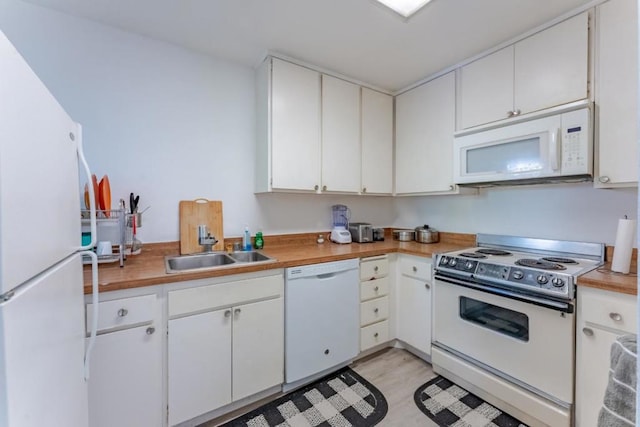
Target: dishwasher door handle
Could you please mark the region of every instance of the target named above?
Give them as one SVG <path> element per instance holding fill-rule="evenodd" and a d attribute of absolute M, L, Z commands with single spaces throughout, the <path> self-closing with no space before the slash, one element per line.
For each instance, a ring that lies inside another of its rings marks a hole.
<path fill-rule="evenodd" d="M 322 274 L 315 276 L 315 277 L 320 280 L 325 280 L 330 279 L 336 276 L 338 274 L 334 272 L 331 273 Z"/>

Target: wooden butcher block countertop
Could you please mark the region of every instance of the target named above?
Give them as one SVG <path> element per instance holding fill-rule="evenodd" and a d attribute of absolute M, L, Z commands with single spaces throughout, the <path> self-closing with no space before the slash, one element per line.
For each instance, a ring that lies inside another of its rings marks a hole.
<path fill-rule="evenodd" d="M 475 235 L 440 232 L 440 242 L 433 244 L 423 244 L 415 242 L 400 242 L 392 239 L 391 234 L 385 235 L 385 241 L 370 243 L 335 244 L 327 240 L 322 244 L 315 243 L 318 233 L 265 236 L 265 249 L 260 251 L 266 255 L 275 259 L 275 262 L 259 264 L 245 264 L 217 269 L 170 274 L 165 271 L 164 257 L 179 255 L 179 242 L 161 243 L 146 245 L 141 255 L 128 257 L 122 269 L 116 264 L 101 264 L 99 268 L 99 283 L 101 292 L 118 290 L 237 274 L 350 259 L 376 256 L 391 253 L 401 253 L 431 258 L 434 254 L 464 249 L 475 245 Z M 578 286 L 591 287 L 628 294 L 637 295 L 637 257 L 635 249 L 630 274 L 626 275 L 609 271 L 610 264 L 581 276 L 578 280 Z M 85 266 L 84 275 L 84 293 L 91 293 L 91 275 L 89 266 Z M 612 259 L 611 248 L 607 248 L 606 259 Z M 227 245 L 240 239 L 224 239 Z"/>
<path fill-rule="evenodd" d="M 439 253 L 462 249 L 475 245 L 475 235 L 467 234 L 446 233 L 440 232 L 440 243 L 424 244 L 413 242 L 400 242 L 392 239 L 391 235 L 385 236 L 385 241 L 370 243 L 335 244 L 327 240 L 322 244 L 315 243 L 318 233 L 275 236 L 264 236 L 265 247 L 261 252 L 270 257 L 275 258 L 276 262 L 257 264 L 245 264 L 217 269 L 168 274 L 165 270 L 164 257 L 180 254 L 178 242 L 145 245 L 141 255 L 128 257 L 122 269 L 116 264 L 100 264 L 99 269 L 99 283 L 101 292 L 133 288 L 236 274 L 253 272 L 334 261 L 382 255 L 397 252 L 426 257 Z M 84 275 L 85 293 L 91 293 L 91 274 L 89 266 L 85 266 Z M 227 244 L 239 239 L 224 239 Z"/>

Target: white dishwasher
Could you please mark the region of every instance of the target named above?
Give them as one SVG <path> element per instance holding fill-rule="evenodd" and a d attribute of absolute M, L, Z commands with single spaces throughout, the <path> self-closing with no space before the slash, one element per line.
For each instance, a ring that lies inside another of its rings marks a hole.
<path fill-rule="evenodd" d="M 305 379 L 312 380 L 316 374 L 323 373 L 331 368 L 346 364 L 358 354 L 359 347 L 359 259 L 345 260 L 286 269 L 285 294 L 285 384 L 284 390 L 303 384 Z"/>

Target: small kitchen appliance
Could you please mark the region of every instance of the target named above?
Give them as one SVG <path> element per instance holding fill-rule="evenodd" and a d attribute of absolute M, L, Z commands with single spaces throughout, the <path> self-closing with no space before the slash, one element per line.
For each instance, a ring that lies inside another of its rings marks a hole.
<path fill-rule="evenodd" d="M 355 223 L 350 223 L 348 227 L 351 235 L 352 241 L 360 243 L 366 243 L 373 242 L 373 229 L 371 223 L 357 222 Z"/>
<path fill-rule="evenodd" d="M 348 230 L 350 211 L 346 205 L 339 204 L 332 206 L 333 226 L 330 237 L 331 241 L 341 244 L 347 244 L 352 242 L 351 234 Z"/>
<path fill-rule="evenodd" d="M 604 260 L 604 244 L 481 234 L 477 234 L 476 247 L 437 255 L 434 262 L 432 360 L 434 371 L 453 380 L 462 387 L 481 384 L 473 393 L 503 409 L 509 408 L 512 415 L 531 425 L 573 426 L 575 327 L 576 306 L 575 290 L 577 277 L 602 265 Z"/>
<path fill-rule="evenodd" d="M 374 228 L 373 231 L 373 240 L 376 241 L 384 241 L 384 237 L 385 231 L 383 228 Z"/>

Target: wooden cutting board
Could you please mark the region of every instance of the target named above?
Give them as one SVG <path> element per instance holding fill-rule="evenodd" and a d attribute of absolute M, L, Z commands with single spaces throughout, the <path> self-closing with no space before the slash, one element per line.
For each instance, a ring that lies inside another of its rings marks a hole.
<path fill-rule="evenodd" d="M 218 240 L 217 244 L 213 246 L 213 250 L 224 250 L 222 203 L 221 201 L 210 201 L 206 199 L 198 199 L 191 201 L 179 201 L 179 208 L 180 236 L 180 251 L 181 255 L 202 252 L 203 248 L 198 242 L 198 226 L 203 224 L 207 225 L 210 233 Z"/>

